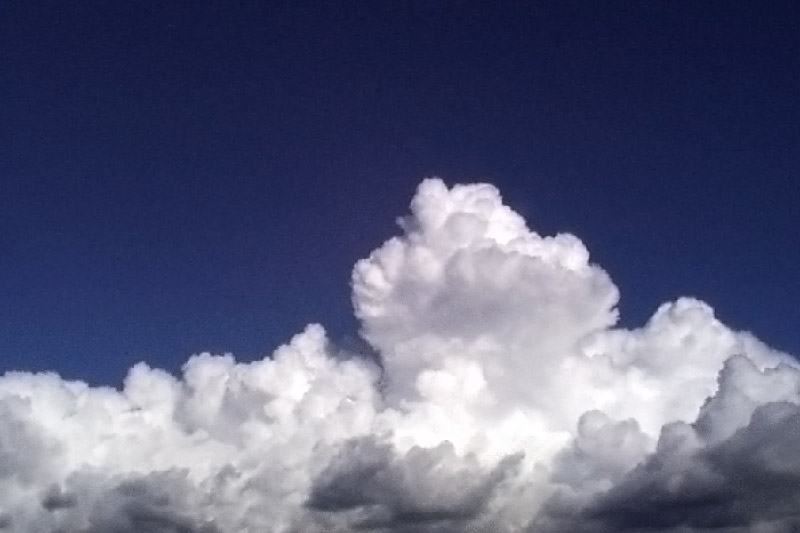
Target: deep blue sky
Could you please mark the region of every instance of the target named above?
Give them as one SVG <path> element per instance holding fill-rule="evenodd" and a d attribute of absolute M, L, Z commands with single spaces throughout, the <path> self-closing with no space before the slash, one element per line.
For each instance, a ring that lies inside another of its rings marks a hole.
<path fill-rule="evenodd" d="M 117 383 L 130 365 L 141 359 L 174 371 L 193 351 L 232 351 L 245 360 L 264 355 L 312 320 L 326 324 L 335 340 L 355 337 L 348 286 L 351 264 L 395 232 L 394 217 L 404 214 L 417 182 L 427 175 L 440 175 L 448 181 L 487 180 L 498 185 L 509 203 L 542 232 L 574 231 L 621 287 L 623 323 L 639 326 L 662 301 L 686 294 L 707 299 L 730 326 L 751 330 L 772 345 L 800 354 L 800 184 L 800 13 L 795 2 L 522 2 L 518 3 L 374 2 L 173 2 L 104 1 L 32 2 L 25 0 L 0 4 L 0 369 L 54 370 L 95 383 Z"/>

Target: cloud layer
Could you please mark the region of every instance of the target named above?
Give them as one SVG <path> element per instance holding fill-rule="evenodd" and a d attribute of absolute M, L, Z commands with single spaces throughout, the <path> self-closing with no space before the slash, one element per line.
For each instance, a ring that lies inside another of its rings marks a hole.
<path fill-rule="evenodd" d="M 618 290 L 575 235 L 540 236 L 506 205 L 491 184 L 447 186 L 435 179 L 422 182 L 401 225 L 402 232 L 355 265 L 352 282 L 354 307 L 365 339 L 379 355 L 379 363 L 342 353 L 328 343 L 322 326 L 312 325 L 263 360 L 239 364 L 229 355 L 198 354 L 188 360 L 179 378 L 141 363 L 130 370 L 122 391 L 66 381 L 54 374 L 6 373 L 0 380 L 0 532 L 106 532 L 523 531 L 796 531 L 800 526 L 800 369 L 792 358 L 720 323 L 709 306 L 690 297 L 663 304 L 640 330 L 616 328 Z"/>

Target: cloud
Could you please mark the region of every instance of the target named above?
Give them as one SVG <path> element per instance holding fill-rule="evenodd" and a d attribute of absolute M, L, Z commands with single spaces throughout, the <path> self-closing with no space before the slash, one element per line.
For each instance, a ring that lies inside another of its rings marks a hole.
<path fill-rule="evenodd" d="M 729 360 L 720 376 L 720 391 L 704 406 L 699 421 L 692 425 L 677 423 L 663 428 L 656 451 L 587 508 L 589 514 L 607 524 L 607 530 L 636 531 L 686 526 L 700 530 L 717 528 L 749 530 L 792 531 L 800 527 L 800 451 L 797 446 L 797 437 L 800 433 L 800 406 L 796 404 L 800 383 L 800 371 L 784 366 L 759 372 L 746 358 L 736 357 Z"/>
<path fill-rule="evenodd" d="M 430 525 L 439 528 L 445 525 L 458 530 L 467 522 L 476 519 L 483 513 L 498 487 L 508 476 L 514 473 L 522 456 L 508 456 L 491 468 L 483 468 L 472 456 L 458 457 L 450 443 L 444 442 L 434 448 L 413 447 L 402 455 L 390 446 L 376 442 L 374 438 L 368 437 L 349 442 L 315 481 L 307 505 L 311 508 L 324 511 L 340 511 L 361 510 L 361 523 L 355 524 L 361 528 L 383 527 L 400 528 L 406 526 L 413 527 L 418 531 Z"/>
<path fill-rule="evenodd" d="M 710 305 L 688 297 L 663 304 L 641 329 L 617 328 L 617 288 L 575 235 L 540 236 L 503 202 L 498 191 L 489 184 L 448 186 L 434 179 L 423 181 L 400 225 L 402 232 L 356 263 L 352 280 L 354 309 L 369 349 L 350 354 L 330 345 L 321 326 L 311 325 L 263 360 L 240 364 L 230 355 L 198 354 L 189 359 L 178 377 L 142 363 L 131 369 L 121 390 L 62 380 L 58 375 L 9 372 L 0 378 L 0 531 L 166 532 L 465 531 L 791 531 L 800 526 L 800 457 L 794 444 L 800 431 L 800 371 L 794 358 L 770 349 L 749 333 L 733 331 L 717 320 Z"/>

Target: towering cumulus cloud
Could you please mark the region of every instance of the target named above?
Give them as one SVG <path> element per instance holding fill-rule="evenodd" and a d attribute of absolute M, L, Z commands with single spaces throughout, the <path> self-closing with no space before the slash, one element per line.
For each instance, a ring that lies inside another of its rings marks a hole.
<path fill-rule="evenodd" d="M 640 330 L 616 328 L 618 290 L 574 235 L 539 236 L 504 203 L 491 185 L 458 185 L 449 189 L 440 180 L 425 180 L 411 203 L 411 214 L 400 220 L 402 232 L 355 265 L 352 282 L 354 307 L 365 339 L 379 355 L 378 362 L 340 353 L 328 343 L 322 326 L 312 325 L 264 360 L 239 364 L 230 356 L 196 355 L 188 360 L 179 378 L 141 363 L 130 370 L 121 391 L 65 381 L 53 374 L 6 373 L 0 380 L 0 532 L 230 532 L 417 531 L 426 532 L 797 531 L 800 526 L 800 374 L 796 360 L 720 323 L 709 306 L 690 297 L 663 304 Z"/>

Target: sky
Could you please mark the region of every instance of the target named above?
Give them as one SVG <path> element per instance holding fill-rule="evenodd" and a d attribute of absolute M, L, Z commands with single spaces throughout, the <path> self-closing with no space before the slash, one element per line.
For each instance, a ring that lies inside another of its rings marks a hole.
<path fill-rule="evenodd" d="M 487 181 L 498 185 L 510 204 L 546 232 L 570 231 L 580 236 L 625 292 L 620 306 L 624 323 L 640 326 L 662 301 L 689 294 L 708 301 L 734 327 L 756 331 L 776 347 L 800 353 L 798 260 L 800 123 L 798 15 L 791 2 L 514 3 L 493 10 L 477 3 L 338 3 L 321 6 L 300 2 L 177 3 L 131 2 L 30 3 L 5 1 L 0 9 L 0 177 L 4 193 L 0 197 L 0 369 L 52 370 L 98 383 L 118 383 L 132 364 L 142 359 L 176 370 L 189 354 L 206 350 L 259 358 L 309 322 L 320 321 L 343 343 L 358 338 L 347 287 L 352 264 L 390 234 L 421 179 L 438 175 L 448 182 Z"/>
<path fill-rule="evenodd" d="M 508 2 L 498 6 L 475 2 L 7 2 L 0 4 L 0 436 L 0 531 L 178 532 L 415 531 L 579 532 L 705 530 L 784 532 L 800 526 L 800 460 L 794 443 L 800 427 L 800 286 L 797 229 L 800 225 L 800 12 L 792 2 Z"/>

